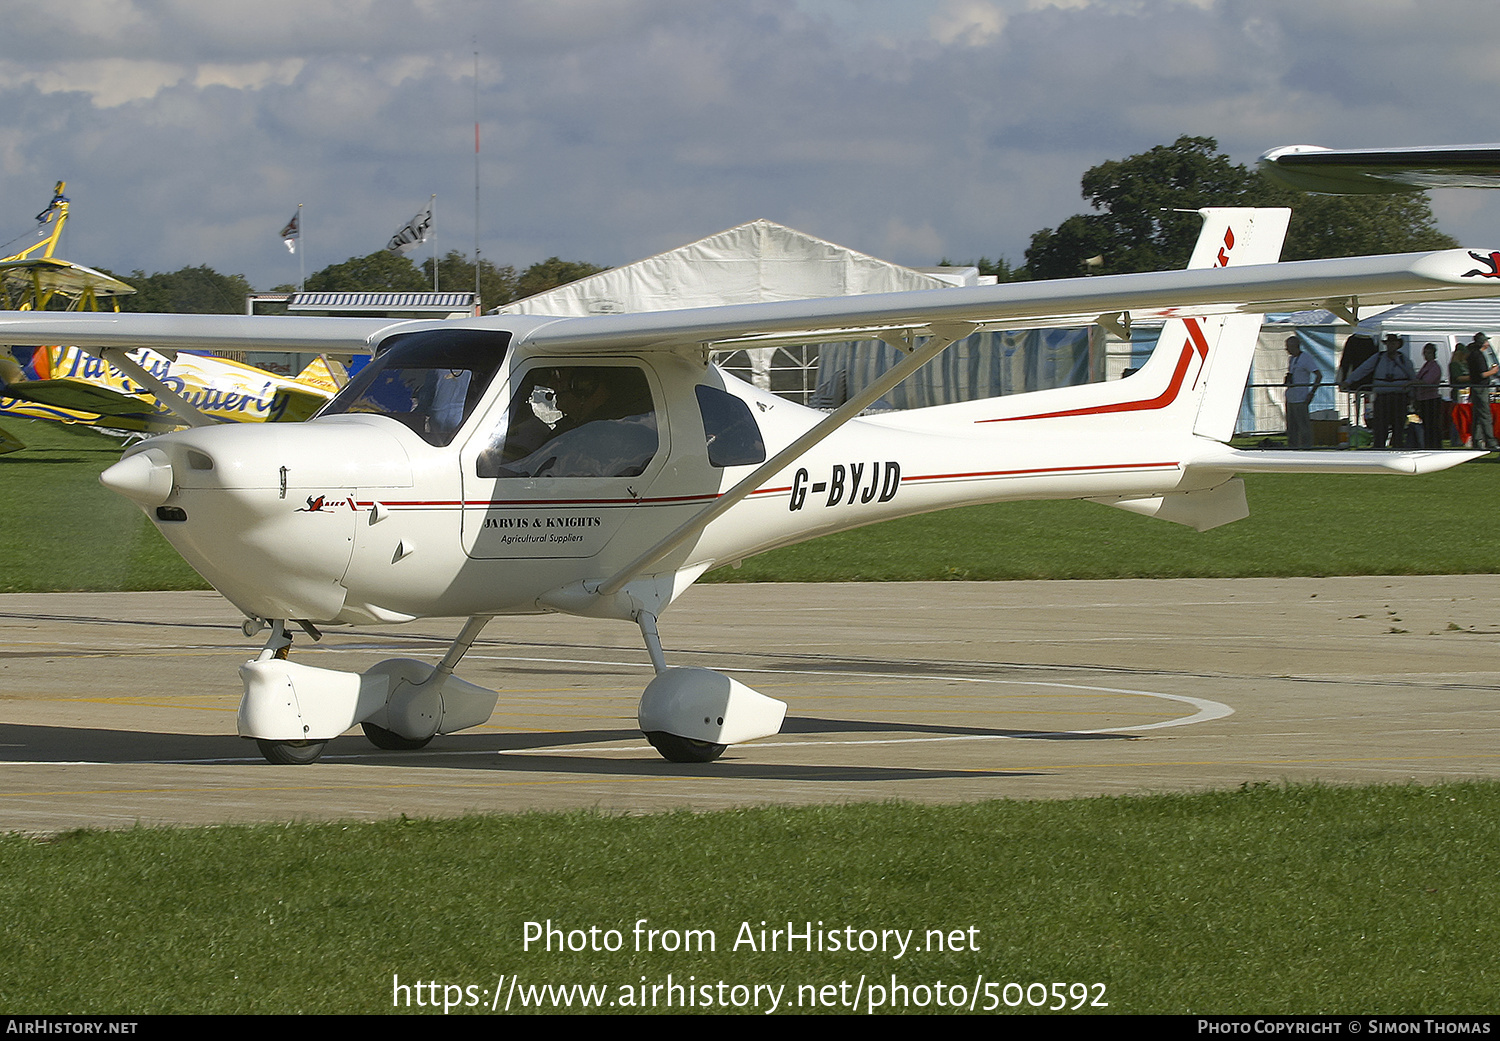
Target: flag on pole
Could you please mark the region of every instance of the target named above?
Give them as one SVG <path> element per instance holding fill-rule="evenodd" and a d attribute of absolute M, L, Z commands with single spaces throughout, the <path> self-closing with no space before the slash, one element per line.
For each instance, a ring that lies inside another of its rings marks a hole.
<path fill-rule="evenodd" d="M 45 225 L 52 222 L 63 210 L 70 200 L 63 194 L 65 182 L 57 181 L 54 191 L 54 195 L 47 209 L 37 215 L 36 219 L 39 224 Z M 39 234 L 43 233 L 39 229 Z"/>
<path fill-rule="evenodd" d="M 426 240 L 432 223 L 432 206 L 430 202 L 428 207 L 416 214 L 392 236 L 386 248 L 393 253 L 405 254 Z"/>
<path fill-rule="evenodd" d="M 290 220 L 280 232 L 280 236 L 283 240 L 290 253 L 296 253 L 296 244 L 300 234 L 299 220 L 300 216 L 300 210 Z"/>

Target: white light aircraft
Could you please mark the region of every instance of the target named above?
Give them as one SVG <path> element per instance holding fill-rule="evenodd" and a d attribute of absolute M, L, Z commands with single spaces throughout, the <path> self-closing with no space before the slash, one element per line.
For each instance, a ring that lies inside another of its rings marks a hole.
<path fill-rule="evenodd" d="M 660 614 L 704 571 L 773 548 L 885 519 L 973 503 L 1042 498 L 1083 498 L 1203 530 L 1247 516 L 1243 472 L 1422 473 L 1450 467 L 1481 452 L 1247 452 L 1229 446 L 1262 314 L 1319 305 L 1354 314 L 1361 305 L 1500 294 L 1500 280 L 1462 251 L 1277 264 L 1289 210 L 1209 210 L 1189 270 L 589 317 L 496 316 L 441 322 L 236 316 L 0 315 L 0 342 L 70 342 L 97 349 L 117 344 L 376 351 L 374 360 L 307 424 L 203 427 L 162 435 L 132 447 L 100 480 L 139 504 L 189 563 L 247 616 L 246 635 L 270 629 L 260 657 L 244 665 L 238 728 L 274 763 L 312 762 L 331 739 L 356 724 L 381 748 L 409 748 L 488 720 L 499 694 L 452 675 L 482 628 L 496 616 L 549 611 L 637 624 L 656 672 L 639 701 L 639 726 L 669 760 L 710 762 L 730 744 L 778 733 L 787 707 L 716 671 L 668 667 L 656 629 Z M 1143 369 L 1121 380 L 868 417 L 861 411 L 953 343 L 979 329 L 1126 323 L 1149 316 L 1167 321 L 1157 348 Z M 859 339 L 874 335 L 907 353 L 899 363 L 831 415 L 798 406 L 731 378 L 709 362 L 713 348 Z M 292 629 L 335 623 L 400 623 L 425 616 L 468 619 L 438 664 L 389 659 L 357 675 L 288 661 Z"/>

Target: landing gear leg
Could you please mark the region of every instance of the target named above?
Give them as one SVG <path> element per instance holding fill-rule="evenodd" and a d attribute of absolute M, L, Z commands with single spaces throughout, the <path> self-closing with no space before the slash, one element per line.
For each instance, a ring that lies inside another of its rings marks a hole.
<path fill-rule="evenodd" d="M 643 732 L 653 747 L 668 761 L 679 763 L 705 763 L 714 761 L 722 755 L 728 745 L 681 736 L 662 730 L 645 730 L 643 725 Z M 658 678 L 666 673 L 668 669 L 660 642 L 655 615 L 643 610 L 637 614 L 636 619 Z"/>
<path fill-rule="evenodd" d="M 268 762 L 278 765 L 306 765 L 314 762 L 321 756 L 327 741 L 287 741 L 256 739 L 257 746 L 261 754 Z M 292 643 L 292 634 L 286 630 L 285 620 L 277 619 L 270 622 L 271 632 L 257 660 L 264 661 L 275 659 L 284 660 L 288 659 Z"/>
<path fill-rule="evenodd" d="M 468 619 L 465 625 L 435 669 L 430 681 L 434 681 L 439 688 L 465 655 L 490 620 L 490 616 L 476 616 Z M 429 734 L 423 737 L 408 737 L 375 723 L 366 721 L 360 724 L 367 739 L 379 749 L 396 751 L 415 750 L 426 746 L 435 734 Z"/>

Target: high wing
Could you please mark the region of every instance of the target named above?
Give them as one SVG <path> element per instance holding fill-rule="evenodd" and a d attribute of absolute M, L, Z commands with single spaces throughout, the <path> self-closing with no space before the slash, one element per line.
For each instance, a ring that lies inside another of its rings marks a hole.
<path fill-rule="evenodd" d="M 87 349 L 148 346 L 157 349 L 243 350 L 263 346 L 286 350 L 367 352 L 380 333 L 405 323 L 393 319 L 186 314 L 0 312 L 0 343 L 11 345 L 67 344 Z"/>
<path fill-rule="evenodd" d="M 1110 276 L 626 314 L 557 318 L 505 315 L 465 321 L 465 327 L 510 329 L 518 347 L 555 352 L 626 354 L 659 349 L 691 354 L 711 346 L 825 342 L 887 335 L 926 336 L 937 326 L 969 325 L 974 328 L 1063 327 L 1095 322 L 1297 310 L 1317 306 L 1352 315 L 1361 306 L 1474 297 L 1500 293 L 1500 277 L 1488 251 L 1447 251 Z M 337 352 L 366 351 L 385 333 L 434 327 L 434 322 L 396 322 L 380 319 L 222 315 L 0 313 L 0 344 L 68 343 L 91 349 L 146 345 L 156 348 L 252 349 L 259 347 Z"/>
<path fill-rule="evenodd" d="M 558 319 L 526 335 L 522 341 L 550 349 L 599 350 L 683 349 L 708 342 L 716 346 L 861 339 L 893 330 L 925 335 L 934 325 L 971 324 L 975 329 L 1066 327 L 1128 317 L 1132 320 L 1297 310 L 1313 306 L 1353 312 L 1358 306 L 1462 298 L 1498 292 L 1496 273 L 1466 250 L 1094 277 L 658 312 Z"/>
<path fill-rule="evenodd" d="M 1500 188 L 1500 144 L 1340 150 L 1308 145 L 1285 146 L 1266 152 L 1257 163 L 1263 172 L 1285 185 L 1307 191 L 1328 194 L 1381 194 L 1416 191 L 1431 188 Z"/>

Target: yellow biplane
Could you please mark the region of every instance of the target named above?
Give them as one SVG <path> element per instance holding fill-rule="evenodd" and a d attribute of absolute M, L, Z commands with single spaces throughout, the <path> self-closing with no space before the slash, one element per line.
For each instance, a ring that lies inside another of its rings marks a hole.
<path fill-rule="evenodd" d="M 293 378 L 222 358 L 159 350 L 112 348 L 97 352 L 66 346 L 0 348 L 0 415 L 91 425 L 132 432 L 155 433 L 174 428 L 221 422 L 298 421 L 309 417 L 348 380 L 342 364 L 319 357 Z M 68 215 L 69 201 L 59 180 L 48 208 L 37 216 L 39 241 L 21 252 L 0 260 L 0 309 L 18 311 L 100 311 L 104 302 L 118 313 L 121 299 L 136 289 L 112 276 L 53 256 Z M 26 447 L 22 441 L 0 429 L 0 455 Z"/>
<path fill-rule="evenodd" d="M 63 303 L 62 310 L 99 310 L 101 301 L 108 300 L 115 311 L 120 310 L 120 297 L 136 292 L 133 287 L 102 272 L 55 257 L 54 252 L 68 217 L 69 201 L 63 193 L 67 183 L 58 181 L 50 205 L 37 217 L 39 241 L 21 252 L 0 259 L 0 306 L 7 310 L 45 310 L 54 301 Z"/>

